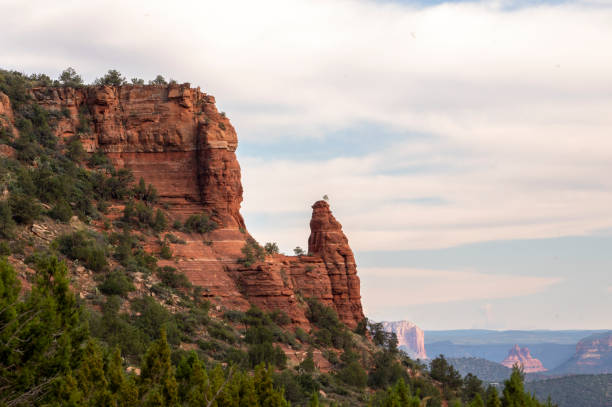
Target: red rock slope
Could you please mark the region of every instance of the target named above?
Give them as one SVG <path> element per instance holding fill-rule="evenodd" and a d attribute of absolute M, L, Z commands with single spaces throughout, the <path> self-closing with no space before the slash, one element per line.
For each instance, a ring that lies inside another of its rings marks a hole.
<path fill-rule="evenodd" d="M 238 144 L 236 133 L 228 118 L 217 110 L 214 98 L 186 84 L 164 86 L 127 85 L 118 87 L 101 86 L 78 88 L 35 88 L 31 94 L 39 104 L 49 109 L 62 112 L 56 131 L 58 137 L 65 138 L 79 133 L 87 152 L 101 151 L 108 155 L 116 166 L 130 168 L 137 180 L 141 177 L 155 186 L 171 217 L 183 220 L 188 214 L 207 212 L 219 224 L 219 228 L 207 235 L 175 233 L 188 244 L 172 244 L 174 257 L 170 264 L 185 273 L 193 283 L 202 287 L 205 296 L 215 303 L 232 308 L 247 309 L 250 303 L 269 309 L 283 309 L 296 324 L 307 325 L 302 298 L 315 297 L 336 309 L 342 321 L 353 328 L 364 317 L 360 300 L 360 291 L 354 257 L 340 225 L 333 216 L 327 203 L 322 201 L 314 203 L 309 242 L 309 255 L 298 257 L 274 255 L 249 267 L 244 267 L 237 263 L 249 234 L 240 212 L 242 197 L 241 172 L 235 153 Z"/>
<path fill-rule="evenodd" d="M 510 349 L 507 357 L 500 363 L 508 368 L 512 368 L 516 364 L 521 365 L 525 373 L 529 373 L 542 372 L 546 371 L 541 362 L 537 359 L 532 357 L 528 348 L 527 347 L 521 348 L 517 345 Z"/>

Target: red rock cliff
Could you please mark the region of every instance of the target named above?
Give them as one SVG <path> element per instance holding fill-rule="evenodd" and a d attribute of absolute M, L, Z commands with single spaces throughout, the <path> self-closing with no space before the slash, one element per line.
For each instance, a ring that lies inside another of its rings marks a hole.
<path fill-rule="evenodd" d="M 359 284 L 354 257 L 340 224 L 335 220 L 326 201 L 314 203 L 309 244 L 310 255 L 298 257 L 279 255 L 268 256 L 265 260 L 248 267 L 242 266 L 236 261 L 243 256 L 241 250 L 249 236 L 240 212 L 242 197 L 241 172 L 235 153 L 238 144 L 235 130 L 224 114 L 218 112 L 213 97 L 186 85 L 138 86 L 66 88 L 38 88 L 31 91 L 38 103 L 49 109 L 64 112 L 56 128 L 57 136 L 63 138 L 79 134 L 88 152 L 101 151 L 108 155 L 116 166 L 130 168 L 137 180 L 141 177 L 155 186 L 172 219 L 184 219 L 187 215 L 206 211 L 221 226 L 206 236 L 175 232 L 186 244 L 172 244 L 173 261 L 160 261 L 160 265 L 172 265 L 185 273 L 193 284 L 203 287 L 205 296 L 214 302 L 227 307 L 245 309 L 254 304 L 269 310 L 283 309 L 296 324 L 307 325 L 303 298 L 315 297 L 336 309 L 342 321 L 353 328 L 364 317 L 360 300 Z"/>

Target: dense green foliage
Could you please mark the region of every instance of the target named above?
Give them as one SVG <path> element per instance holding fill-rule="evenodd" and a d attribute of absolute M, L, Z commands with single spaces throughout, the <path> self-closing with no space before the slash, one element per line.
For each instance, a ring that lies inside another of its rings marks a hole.
<path fill-rule="evenodd" d="M 18 298 L 20 287 L 15 271 L 5 260 L 0 259 L 0 303 L 2 328 L 0 332 L 0 403 L 9 406 L 42 405 L 97 406 L 198 406 L 216 399 L 217 405 L 230 406 L 287 406 L 282 390 L 274 384 L 272 370 L 258 365 L 253 376 L 234 367 L 223 370 L 219 366 L 207 371 L 199 357 L 194 353 L 184 354 L 176 366 L 171 359 L 172 354 L 164 329 L 156 341 L 151 343 L 142 361 L 140 376 L 126 374 L 118 349 L 113 351 L 101 346 L 89 335 L 82 311 L 69 288 L 66 266 L 52 256 L 40 258 L 36 265 L 37 279 L 30 293 L 23 299 Z"/>
<path fill-rule="evenodd" d="M 0 259 L 0 318 L 1 322 L 0 341 L 0 404 L 10 405 L 27 405 L 32 400 L 43 398 L 54 391 L 60 380 L 72 370 L 77 368 L 83 352 L 80 346 L 88 335 L 81 312 L 69 287 L 66 267 L 54 257 L 40 257 L 35 265 L 37 272 L 35 285 L 25 298 L 19 298 L 20 284 L 13 269 L 4 259 Z"/>

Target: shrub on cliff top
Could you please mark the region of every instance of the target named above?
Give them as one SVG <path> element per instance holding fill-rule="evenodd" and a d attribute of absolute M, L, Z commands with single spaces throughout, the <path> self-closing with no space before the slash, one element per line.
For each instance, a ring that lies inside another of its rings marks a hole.
<path fill-rule="evenodd" d="M 120 86 L 128 83 L 119 71 L 114 69 L 110 69 L 104 76 L 95 80 L 93 84 L 97 85 Z"/>
<path fill-rule="evenodd" d="M 66 87 L 79 87 L 83 86 L 83 81 L 80 75 L 79 76 L 72 67 L 68 67 L 61 73 L 58 79 L 61 84 Z"/>
<path fill-rule="evenodd" d="M 149 81 L 149 84 L 154 85 L 166 85 L 168 84 L 164 77 L 161 75 L 157 75 L 155 79 Z"/>
<path fill-rule="evenodd" d="M 277 243 L 275 242 L 267 242 L 264 247 L 266 254 L 270 255 L 279 253 L 279 248 Z"/>

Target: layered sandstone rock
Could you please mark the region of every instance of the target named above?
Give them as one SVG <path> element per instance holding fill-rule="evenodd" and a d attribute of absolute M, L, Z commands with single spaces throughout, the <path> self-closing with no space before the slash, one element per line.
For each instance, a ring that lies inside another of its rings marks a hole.
<path fill-rule="evenodd" d="M 555 370 L 555 373 L 592 374 L 607 374 L 612 373 L 612 331 L 595 334 L 580 340 L 576 346 L 576 352 L 568 361 Z"/>
<path fill-rule="evenodd" d="M 214 98 L 186 84 L 164 86 L 127 85 L 118 87 L 96 86 L 78 88 L 34 88 L 31 93 L 38 103 L 48 109 L 60 112 L 55 132 L 60 139 L 78 135 L 88 152 L 104 152 L 117 167 L 130 168 L 137 180 L 141 177 L 158 189 L 161 202 L 173 220 L 183 220 L 190 214 L 207 212 L 219 227 L 206 235 L 175 232 L 186 243 L 170 245 L 175 257 L 170 261 L 160 261 L 160 265 L 171 265 L 184 272 L 193 284 L 203 287 L 203 294 L 213 302 L 229 308 L 247 309 L 252 304 L 271 310 L 278 309 L 285 311 L 296 324 L 306 326 L 304 298 L 314 297 L 336 309 L 342 321 L 353 327 L 364 317 L 360 300 L 359 284 L 354 257 L 340 224 L 335 220 L 326 201 L 314 203 L 308 256 L 299 257 L 275 255 L 246 268 L 238 263 L 249 235 L 240 212 L 242 197 L 241 172 L 235 153 L 238 142 L 235 130 L 223 113 L 218 112 Z M 151 238 L 147 247 L 155 248 L 155 239 Z"/>
<path fill-rule="evenodd" d="M 543 372 L 547 370 L 538 359 L 532 357 L 528 348 L 527 347 L 521 348 L 517 345 L 510 349 L 507 357 L 500 363 L 509 368 L 511 368 L 517 364 L 522 367 L 525 373 L 530 373 Z"/>
<path fill-rule="evenodd" d="M 333 302 L 342 320 L 349 321 L 358 321 L 364 318 L 360 300 L 360 283 L 357 273 L 355 259 L 341 225 L 332 214 L 327 202 L 321 200 L 312 205 L 313 211 L 310 223 L 311 232 L 308 242 L 308 253 L 316 257 L 320 257 L 325 265 L 330 280 Z"/>
<path fill-rule="evenodd" d="M 382 322 L 384 330 L 388 332 L 394 332 L 397 336 L 398 342 L 398 346 L 403 350 L 411 357 L 415 359 L 427 359 L 427 356 L 425 348 L 424 334 L 423 330 L 410 321 L 399 321 L 387 322 Z"/>

